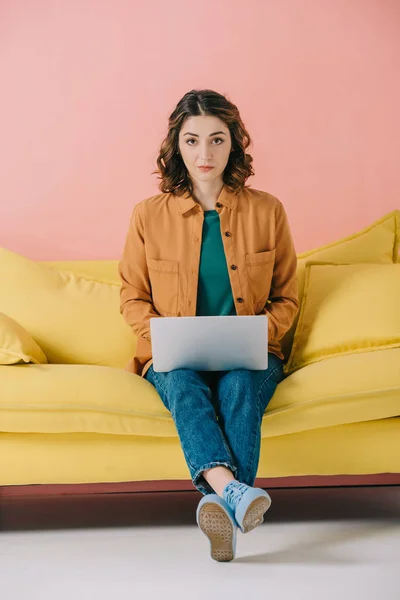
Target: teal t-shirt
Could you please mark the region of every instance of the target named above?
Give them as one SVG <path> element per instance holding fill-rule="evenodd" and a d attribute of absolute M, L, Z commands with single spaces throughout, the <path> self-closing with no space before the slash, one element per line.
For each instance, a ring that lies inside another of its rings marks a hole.
<path fill-rule="evenodd" d="M 215 210 L 204 211 L 204 218 L 200 259 L 198 286 L 196 316 L 237 315 L 234 303 L 223 244 L 221 234 L 219 213 Z"/>

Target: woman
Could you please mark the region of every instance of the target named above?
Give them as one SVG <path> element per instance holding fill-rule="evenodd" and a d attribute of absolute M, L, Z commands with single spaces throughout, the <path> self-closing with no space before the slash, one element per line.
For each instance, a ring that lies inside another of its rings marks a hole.
<path fill-rule="evenodd" d="M 125 369 L 145 378 L 155 387 L 174 420 L 193 484 L 203 495 L 196 512 L 197 523 L 210 541 L 212 559 L 229 562 L 235 555 L 237 527 L 245 534 L 261 523 L 271 501 L 267 491 L 254 487 L 260 452 L 260 431 L 263 414 L 278 384 L 284 378 L 283 369 L 284 358 L 279 341 L 292 324 L 299 307 L 296 274 L 297 259 L 285 211 L 281 202 L 270 194 L 245 186 L 246 179 L 254 173 L 251 165 L 253 158 L 245 152 L 251 141 L 236 106 L 221 94 L 210 90 L 192 90 L 182 98 L 169 118 L 169 128 L 157 160 L 161 193 L 135 204 L 119 270 L 122 283 L 120 312 L 138 337 L 136 353 Z M 240 369 L 225 372 L 178 369 L 168 372 L 153 372 L 149 318 L 170 316 L 251 315 L 268 313 L 268 367 L 265 371 Z"/>

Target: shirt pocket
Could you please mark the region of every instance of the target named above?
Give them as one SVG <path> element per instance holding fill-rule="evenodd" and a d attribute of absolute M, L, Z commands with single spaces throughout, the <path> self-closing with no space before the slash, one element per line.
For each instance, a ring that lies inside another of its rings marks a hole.
<path fill-rule="evenodd" d="M 177 316 L 178 306 L 179 261 L 172 260 L 148 258 L 147 262 L 149 274 L 153 304 L 158 313 L 164 316 Z"/>
<path fill-rule="evenodd" d="M 247 253 L 245 256 L 245 261 L 246 267 L 255 313 L 264 308 L 270 294 L 273 273 L 275 260 L 275 249 L 256 253 Z"/>

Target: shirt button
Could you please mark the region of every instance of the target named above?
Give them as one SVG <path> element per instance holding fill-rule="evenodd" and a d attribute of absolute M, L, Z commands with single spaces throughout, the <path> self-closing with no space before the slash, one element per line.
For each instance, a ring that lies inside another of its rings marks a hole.
<path fill-rule="evenodd" d="M 239 297 L 238 299 L 237 297 L 237 301 L 240 303 L 244 302 L 243 298 Z"/>
<path fill-rule="evenodd" d="M 237 266 L 235 265 L 231 265 L 231 269 L 234 270 L 238 269 L 237 268 Z"/>
<path fill-rule="evenodd" d="M 232 234 L 228 231 L 226 231 L 225 234 L 226 237 L 230 237 L 231 235 Z"/>
<path fill-rule="evenodd" d="M 222 204 L 219 202 L 217 202 L 216 205 L 216 207 L 220 208 L 221 206 L 222 208 Z"/>

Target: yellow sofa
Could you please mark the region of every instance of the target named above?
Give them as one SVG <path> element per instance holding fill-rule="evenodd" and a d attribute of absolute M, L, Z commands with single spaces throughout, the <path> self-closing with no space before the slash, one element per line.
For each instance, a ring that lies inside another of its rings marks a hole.
<path fill-rule="evenodd" d="M 193 489 L 173 421 L 150 382 L 123 370 L 135 349 L 136 339 L 119 312 L 118 261 L 81 261 L 35 262 L 2 247 L 0 261 L 0 495 L 30 489 L 61 489 L 132 490 Z M 258 484 L 272 487 L 299 485 L 326 485 L 363 482 L 400 483 L 400 268 L 399 247 L 400 211 L 393 211 L 354 235 L 298 256 L 298 271 L 301 311 L 283 341 L 287 376 L 278 387 L 263 419 Z"/>

